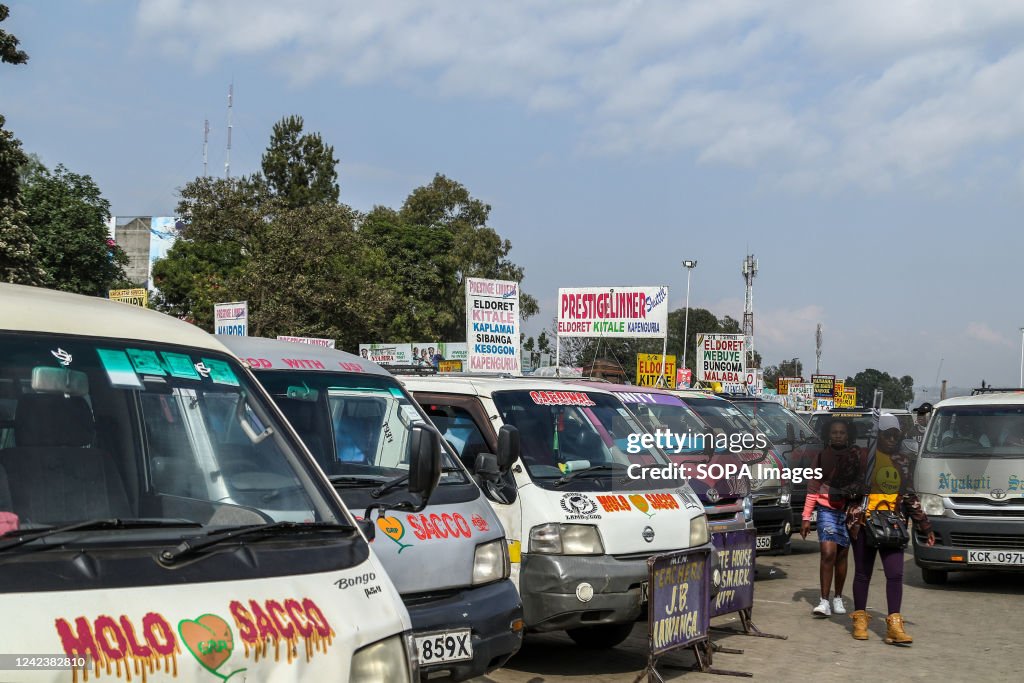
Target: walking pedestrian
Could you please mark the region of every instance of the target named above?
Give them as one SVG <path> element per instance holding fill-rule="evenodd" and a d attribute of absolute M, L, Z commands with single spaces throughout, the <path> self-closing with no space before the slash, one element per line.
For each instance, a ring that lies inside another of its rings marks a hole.
<path fill-rule="evenodd" d="M 808 490 L 803 511 L 800 534 L 805 540 L 809 532 L 812 518 L 816 518 L 817 532 L 820 549 L 820 602 L 812 611 L 814 615 L 820 617 L 847 613 L 842 596 L 847 574 L 850 541 L 846 520 L 849 496 L 859 491 L 859 476 L 861 460 L 860 450 L 854 445 L 855 435 L 851 433 L 853 427 L 845 419 L 833 418 L 826 423 L 822 431 L 824 447 L 812 460 L 811 467 L 821 471 L 821 478 L 808 483 Z M 834 597 L 829 600 L 830 590 L 834 583 Z"/>
<path fill-rule="evenodd" d="M 876 555 L 880 556 L 886 580 L 887 624 L 885 643 L 909 646 L 914 640 L 905 631 L 902 613 L 904 548 L 876 548 L 869 543 L 865 523 L 872 514 L 888 509 L 896 513 L 906 523 L 909 516 L 913 521 L 912 533 L 924 538 L 928 546 L 934 545 L 935 537 L 928 518 L 923 511 L 914 487 L 908 457 L 899 450 L 902 431 L 896 417 L 886 412 L 879 416 L 876 445 L 861 460 L 860 478 L 866 495 L 849 512 L 855 570 L 853 591 L 855 611 L 851 615 L 853 626 L 852 634 L 854 639 L 867 641 L 870 616 L 866 612 L 868 592 Z"/>

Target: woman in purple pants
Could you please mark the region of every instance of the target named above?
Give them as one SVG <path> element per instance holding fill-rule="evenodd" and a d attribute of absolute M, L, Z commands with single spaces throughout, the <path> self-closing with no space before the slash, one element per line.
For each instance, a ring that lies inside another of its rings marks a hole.
<path fill-rule="evenodd" d="M 922 509 L 913 485 L 909 461 L 898 449 L 902 434 L 898 420 L 892 414 L 882 414 L 879 419 L 877 445 L 867 453 L 862 461 L 861 471 L 866 490 L 865 500 L 850 509 L 852 545 L 855 565 L 853 592 L 855 611 L 850 615 L 853 622 L 853 638 L 865 641 L 868 637 L 868 624 L 870 617 L 866 611 L 868 592 L 876 556 L 880 555 L 886 581 L 886 598 L 888 611 L 885 643 L 908 645 L 914 641 L 905 631 L 901 610 L 903 583 L 904 549 L 876 549 L 868 544 L 863 526 L 865 518 L 878 508 L 895 510 L 904 518 L 913 518 L 913 532 L 926 535 L 928 546 L 934 545 L 935 539 L 929 520 Z"/>

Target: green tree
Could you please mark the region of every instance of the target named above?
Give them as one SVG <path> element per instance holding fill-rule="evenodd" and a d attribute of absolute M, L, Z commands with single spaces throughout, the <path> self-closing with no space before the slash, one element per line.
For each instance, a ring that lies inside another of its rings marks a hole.
<path fill-rule="evenodd" d="M 324 143 L 319 133 L 303 133 L 304 122 L 302 116 L 288 116 L 274 124 L 269 145 L 262 158 L 262 172 L 272 194 L 280 199 L 284 205 L 291 208 L 321 204 L 337 204 L 340 191 L 337 181 L 337 160 L 334 156 L 334 147 Z"/>
<path fill-rule="evenodd" d="M 776 387 L 776 382 L 779 377 L 798 377 L 802 376 L 803 366 L 801 361 L 797 358 L 785 360 L 776 365 L 770 366 L 764 368 L 764 375 L 765 387 Z"/>
<path fill-rule="evenodd" d="M 421 338 L 456 340 L 465 339 L 465 277 L 475 277 L 522 281 L 524 270 L 507 258 L 512 243 L 502 239 L 494 229 L 486 225 L 491 207 L 472 197 L 464 185 L 437 174 L 430 184 L 414 189 L 399 210 L 376 206 L 360 223 L 359 232 L 383 248 L 390 257 L 385 275 L 395 295 L 396 306 L 383 333 L 385 339 L 399 340 Z M 521 318 L 526 319 L 539 310 L 535 297 L 522 293 L 520 299 Z"/>
<path fill-rule="evenodd" d="M 44 284 L 50 288 L 93 296 L 105 296 L 109 289 L 128 284 L 124 270 L 129 260 L 124 251 L 109 239 L 106 223 L 111 208 L 90 176 L 74 173 L 59 164 L 52 172 L 37 162 L 30 170 L 21 189 L 21 196 L 25 211 L 25 223 L 37 239 L 33 255 L 46 273 Z"/>
<path fill-rule="evenodd" d="M 0 113 L 0 281 L 27 284 L 40 284 L 43 280 L 43 272 L 33 256 L 34 236 L 25 223 L 25 215 L 19 199 L 20 181 L 19 170 L 28 160 L 18 139 L 5 127 L 6 121 L 4 116 Z M 11 64 L 26 64 L 29 55 L 18 49 L 19 40 L 0 28 L 0 62 Z M 0 3 L 0 23 L 8 18 L 10 9 L 5 5 Z"/>
<path fill-rule="evenodd" d="M 27 54 L 22 50 L 18 50 L 19 40 L 14 36 L 0 28 L 0 62 L 12 64 L 25 64 L 29 58 Z M 8 6 L 4 4 L 0 4 L 0 22 L 5 21 L 9 16 L 9 10 Z"/>
<path fill-rule="evenodd" d="M 876 389 L 882 389 L 883 393 L 882 408 L 903 408 L 912 401 L 914 396 L 913 377 L 906 375 L 898 378 L 886 372 L 868 368 L 852 377 L 847 377 L 845 387 L 856 387 L 858 404 L 870 406 Z"/>
<path fill-rule="evenodd" d="M 170 314 L 190 320 L 209 331 L 213 331 L 213 307 L 215 303 L 243 299 L 243 266 L 248 258 L 262 253 L 270 219 L 271 203 L 265 184 L 251 178 L 239 177 L 226 179 L 198 177 L 181 189 L 177 212 L 184 227 L 165 257 L 155 262 L 153 268 L 153 281 L 159 291 L 154 300 L 155 307 Z"/>

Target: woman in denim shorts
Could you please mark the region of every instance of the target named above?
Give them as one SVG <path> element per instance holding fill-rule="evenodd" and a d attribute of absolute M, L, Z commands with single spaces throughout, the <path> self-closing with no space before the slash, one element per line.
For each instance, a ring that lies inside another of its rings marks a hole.
<path fill-rule="evenodd" d="M 805 539 L 809 533 L 812 513 L 816 513 L 817 534 L 820 546 L 820 602 L 812 611 L 814 615 L 820 617 L 846 613 L 842 595 L 847 573 L 850 539 L 847 527 L 848 494 L 856 489 L 859 478 L 860 452 L 854 444 L 853 426 L 845 420 L 834 418 L 824 425 L 822 437 L 826 445 L 812 463 L 812 467 L 821 469 L 821 479 L 810 482 L 802 516 L 801 535 Z M 830 590 L 834 582 L 835 596 L 829 601 Z"/>

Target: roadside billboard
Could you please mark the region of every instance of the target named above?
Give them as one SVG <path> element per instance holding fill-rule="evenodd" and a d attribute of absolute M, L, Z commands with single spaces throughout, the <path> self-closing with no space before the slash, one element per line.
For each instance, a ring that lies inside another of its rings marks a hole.
<path fill-rule="evenodd" d="M 810 378 L 814 388 L 814 396 L 817 398 L 826 398 L 830 399 L 834 397 L 835 385 L 836 378 L 835 375 L 827 375 L 815 374 Z"/>
<path fill-rule="evenodd" d="M 637 357 L 637 365 L 636 382 L 637 386 L 662 386 L 672 389 L 676 388 L 676 355 L 663 356 L 658 354 L 639 353 Z M 664 373 L 664 383 L 660 380 Z M 662 362 L 665 358 L 664 369 Z"/>
<path fill-rule="evenodd" d="M 429 364 L 437 368 L 441 361 L 452 360 L 465 362 L 468 358 L 468 347 L 466 343 L 424 342 L 413 342 L 412 347 L 412 356 L 414 361 L 423 364 Z"/>
<path fill-rule="evenodd" d="M 723 384 L 742 385 L 746 374 L 746 347 L 745 336 L 741 334 L 698 334 L 696 343 L 697 349 L 697 379 L 702 382 L 718 382 Z"/>
<path fill-rule="evenodd" d="M 326 348 L 335 349 L 335 339 L 314 338 L 290 336 L 284 335 L 278 335 L 276 339 L 296 343 L 302 343 Z"/>
<path fill-rule="evenodd" d="M 661 338 L 667 336 L 668 308 L 668 286 L 634 286 L 630 287 L 600 287 L 560 288 L 558 292 L 558 306 L 557 335 L 561 337 L 612 337 L 635 338 Z"/>
<path fill-rule="evenodd" d="M 788 384 L 788 395 L 792 404 L 790 407 L 794 410 L 812 410 L 814 407 L 814 398 L 813 391 L 814 387 L 812 383 L 796 382 L 792 382 Z"/>
<path fill-rule="evenodd" d="M 856 387 L 845 387 L 841 396 L 837 393 L 835 400 L 836 406 L 838 408 L 852 408 L 856 407 L 857 395 Z"/>
<path fill-rule="evenodd" d="M 248 336 L 248 314 L 247 301 L 216 303 L 214 307 L 215 334 L 238 336 Z"/>
<path fill-rule="evenodd" d="M 467 353 L 466 366 L 470 372 L 508 373 L 518 375 L 522 374 L 520 339 L 520 292 L 518 283 L 512 281 L 466 278 Z"/>
<path fill-rule="evenodd" d="M 361 357 L 381 365 L 411 365 L 415 362 L 412 357 L 412 344 L 359 344 L 359 352 Z"/>
<path fill-rule="evenodd" d="M 689 368 L 678 368 L 676 372 L 676 387 L 681 389 L 684 388 L 689 388 L 692 384 L 692 370 Z"/>
<path fill-rule="evenodd" d="M 148 304 L 148 291 L 144 288 L 135 288 L 131 289 L 123 289 L 109 290 L 109 299 L 138 306 L 145 308 Z"/>

